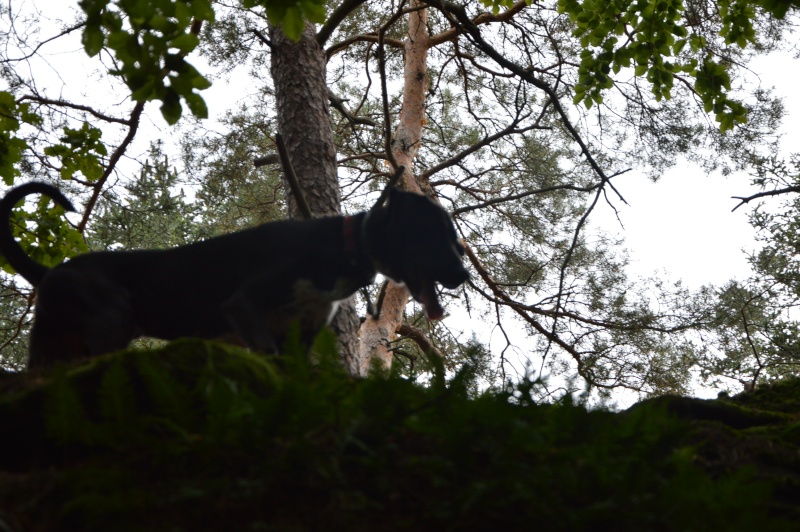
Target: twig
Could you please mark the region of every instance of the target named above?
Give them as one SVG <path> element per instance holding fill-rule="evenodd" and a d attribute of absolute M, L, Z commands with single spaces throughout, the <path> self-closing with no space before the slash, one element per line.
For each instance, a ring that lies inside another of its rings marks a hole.
<path fill-rule="evenodd" d="M 119 118 L 106 115 L 88 106 L 73 103 L 63 100 L 56 100 L 45 98 L 35 95 L 25 95 L 18 100 L 19 102 L 30 101 L 44 105 L 48 105 L 69 108 L 89 113 L 99 119 L 107 122 L 120 124 L 130 126 L 130 119 Z"/>
<path fill-rule="evenodd" d="M 279 133 L 275 138 L 280 158 L 286 179 L 292 193 L 297 203 L 299 210 L 305 219 L 310 219 L 313 217 L 312 212 L 308 204 L 290 160 L 289 155 L 282 137 Z"/>
<path fill-rule="evenodd" d="M 396 185 L 399 180 L 403 175 L 405 171 L 405 166 L 400 165 L 391 177 L 389 181 L 382 191 L 380 196 L 373 206 L 371 210 L 381 207 L 386 200 L 388 196 L 390 189 Z"/>
<path fill-rule="evenodd" d="M 331 105 L 333 107 L 337 110 L 353 125 L 359 124 L 373 126 L 371 127 L 376 127 L 377 123 L 370 119 L 357 116 L 348 111 L 344 105 L 345 100 L 342 99 L 337 96 L 328 88 L 328 98 Z"/>

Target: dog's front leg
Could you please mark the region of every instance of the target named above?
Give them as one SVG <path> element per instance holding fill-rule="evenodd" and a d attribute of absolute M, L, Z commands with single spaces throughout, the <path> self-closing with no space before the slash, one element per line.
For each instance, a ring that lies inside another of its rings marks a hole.
<path fill-rule="evenodd" d="M 258 308 L 256 301 L 241 290 L 225 303 L 223 311 L 236 337 L 248 348 L 272 354 L 278 354 L 278 345 L 264 319 L 263 310 Z"/>
<path fill-rule="evenodd" d="M 276 354 L 282 347 L 291 322 L 285 318 L 292 313 L 291 308 L 295 299 L 295 289 L 296 277 L 275 270 L 247 280 L 238 289 L 224 304 L 223 311 L 235 335 L 250 349 Z"/>
<path fill-rule="evenodd" d="M 237 337 L 249 348 L 275 354 L 283 348 L 291 330 L 296 329 L 299 333 L 299 341 L 308 349 L 315 336 L 328 321 L 334 306 L 329 295 L 324 291 L 315 287 L 313 282 L 307 279 L 299 279 L 294 276 L 264 275 L 245 284 L 225 303 L 223 311 Z"/>

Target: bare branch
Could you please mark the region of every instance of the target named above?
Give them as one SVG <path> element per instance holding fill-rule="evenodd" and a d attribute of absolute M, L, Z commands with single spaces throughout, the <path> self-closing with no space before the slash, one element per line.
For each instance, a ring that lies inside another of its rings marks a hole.
<path fill-rule="evenodd" d="M 256 29 L 252 29 L 251 31 L 262 43 L 270 48 L 272 48 L 272 43 L 267 36 L 264 35 L 260 30 Z"/>
<path fill-rule="evenodd" d="M 416 343 L 425 354 L 437 356 L 442 360 L 446 360 L 444 354 L 436 347 L 422 330 L 403 322 L 397 329 L 397 333 L 410 339 Z"/>
<path fill-rule="evenodd" d="M 286 180 L 295 199 L 298 209 L 305 219 L 309 220 L 313 218 L 313 214 L 304 194 L 292 164 L 286 147 L 283 138 L 280 134 L 276 134 L 275 139 L 283 169 Z"/>
<path fill-rule="evenodd" d="M 337 110 L 353 125 L 359 124 L 372 126 L 373 127 L 377 127 L 377 123 L 370 119 L 357 116 L 348 111 L 344 105 L 345 100 L 342 99 L 337 96 L 329 89 L 328 92 L 328 98 L 331 105 L 333 107 Z"/>
<path fill-rule="evenodd" d="M 555 333 L 547 330 L 544 326 L 535 319 L 519 304 L 512 299 L 501 289 L 488 272 L 469 245 L 465 244 L 466 255 L 481 278 L 500 301 L 506 306 L 510 308 L 527 323 L 549 340 L 555 343 L 571 355 L 577 364 L 579 373 L 590 382 L 594 381 L 584 374 L 584 364 L 581 355 L 576 351 L 574 347 L 568 344 Z M 470 286 L 489 300 L 493 299 L 470 280 Z"/>
<path fill-rule="evenodd" d="M 732 199 L 736 199 L 741 200 L 732 210 L 732 212 L 736 210 L 743 205 L 744 205 L 755 199 L 766 197 L 779 195 L 789 193 L 796 193 L 800 192 L 800 186 L 794 186 L 786 188 L 763 192 L 759 193 L 746 197 L 733 196 Z"/>
<path fill-rule="evenodd" d="M 322 46 L 324 45 L 341 22 L 351 13 L 363 4 L 367 0 L 344 0 L 337 8 L 332 11 L 325 24 L 316 35 L 317 42 Z"/>
<path fill-rule="evenodd" d="M 454 25 L 462 27 L 466 35 L 470 37 L 475 45 L 501 66 L 546 93 L 550 98 L 564 125 L 580 148 L 595 173 L 600 177 L 604 184 L 608 183 L 622 202 L 627 203 L 620 193 L 608 182 L 609 178 L 594 158 L 591 152 L 581 136 L 571 121 L 558 96 L 554 89 L 545 81 L 536 77 L 531 69 L 526 69 L 509 60 L 500 52 L 483 39 L 479 27 L 467 15 L 464 7 L 452 3 L 447 0 L 430 0 L 430 5 L 436 6 Z"/>
<path fill-rule="evenodd" d="M 588 187 L 580 187 L 576 185 L 567 184 L 526 191 L 518 194 L 506 196 L 498 198 L 494 198 L 475 205 L 470 205 L 453 210 L 451 214 L 454 216 L 468 212 L 481 209 L 490 206 L 517 200 L 533 195 L 562 190 L 570 190 L 584 192 L 589 192 L 598 188 L 600 185 L 599 183 Z"/>
<path fill-rule="evenodd" d="M 262 156 L 257 158 L 253 160 L 254 167 L 258 168 L 261 167 L 281 163 L 279 154 L 267 154 L 269 155 Z"/>
<path fill-rule="evenodd" d="M 356 42 L 365 42 L 376 43 L 380 42 L 380 38 L 378 34 L 372 33 L 368 33 L 351 37 L 333 45 L 326 50 L 326 57 L 329 59 L 337 53 L 345 49 Z M 383 43 L 394 48 L 403 48 L 404 44 L 402 40 L 391 38 L 384 38 Z"/>
<path fill-rule="evenodd" d="M 119 146 L 115 149 L 103 174 L 98 181 L 92 184 L 93 191 L 87 203 L 81 220 L 77 226 L 78 231 L 83 232 L 85 229 L 92 211 L 98 199 L 104 185 L 116 168 L 117 164 L 133 140 L 139 127 L 141 115 L 145 105 L 146 101 L 141 101 L 136 103 L 127 122 L 129 127 L 128 133 Z"/>
<path fill-rule="evenodd" d="M 472 19 L 472 24 L 477 25 L 486 24 L 494 22 L 504 22 L 509 20 L 528 5 L 529 0 L 518 0 L 512 7 L 496 15 L 488 12 L 483 12 Z M 454 39 L 461 33 L 461 29 L 457 27 L 453 27 L 438 34 L 430 36 L 431 46 L 435 46 Z"/>
<path fill-rule="evenodd" d="M 110 116 L 100 112 L 93 108 L 88 106 L 73 103 L 63 100 L 55 100 L 35 95 L 24 95 L 18 101 L 20 102 L 29 101 L 38 103 L 44 105 L 68 108 L 88 113 L 101 120 L 111 123 L 115 123 L 130 126 L 130 118 L 126 119 Z"/>
<path fill-rule="evenodd" d="M 391 164 L 393 168 L 397 168 L 398 164 L 392 150 L 392 126 L 391 115 L 389 109 L 389 105 L 386 70 L 385 47 L 385 33 L 403 14 L 403 10 L 398 8 L 398 11 L 388 20 L 386 24 L 382 25 L 379 32 L 378 49 L 379 64 L 381 79 L 381 83 L 382 99 L 384 115 L 384 126 L 385 130 L 384 135 L 386 158 Z M 401 9 L 405 2 L 404 0 L 400 5 Z"/>
<path fill-rule="evenodd" d="M 533 125 L 528 127 L 517 129 L 517 126 L 524 117 L 516 119 L 504 129 L 486 137 L 480 141 L 472 145 L 449 159 L 442 162 L 432 167 L 423 173 L 419 174 L 419 178 L 426 180 L 439 171 L 457 164 L 468 156 L 495 141 L 505 136 L 523 133 L 535 129 L 549 129 L 551 128 Z"/>
<path fill-rule="evenodd" d="M 37 44 L 37 46 L 27 55 L 17 58 L 0 59 L 0 64 L 25 61 L 36 55 L 41 48 L 47 44 L 53 41 L 85 26 L 87 22 L 83 21 L 72 26 L 66 28 L 62 31 L 54 36 L 44 40 Z"/>

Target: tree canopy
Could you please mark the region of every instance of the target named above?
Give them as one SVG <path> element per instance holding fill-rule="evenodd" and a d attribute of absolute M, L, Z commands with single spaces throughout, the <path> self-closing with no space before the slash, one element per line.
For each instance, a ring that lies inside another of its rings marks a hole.
<path fill-rule="evenodd" d="M 541 388 L 543 396 L 591 388 L 604 394 L 621 387 L 645 394 L 687 391 L 695 375 L 751 381 L 790 373 L 764 371 L 765 349 L 784 349 L 795 323 L 785 311 L 777 330 L 776 311 L 756 302 L 775 302 L 763 284 L 773 277 L 788 288 L 786 259 L 793 218 L 791 205 L 779 215 L 753 214 L 753 222 L 770 234 L 763 254 L 753 258 L 756 284 L 712 287 L 693 293 L 658 279 L 636 284 L 627 278 L 622 244 L 591 227 L 591 213 L 600 201 L 618 206 L 626 195 L 614 178 L 633 169 L 655 177 L 684 157 L 710 171 L 752 169 L 764 189 L 779 186 L 763 175 L 778 146 L 774 133 L 784 113 L 780 101 L 749 78 L 751 60 L 782 46 L 790 47 L 795 2 L 640 0 L 451 3 L 447 1 L 219 2 L 204 0 L 83 0 L 53 25 L 43 23 L 44 12 L 16 12 L 3 5 L 5 47 L 0 96 L 0 175 L 7 185 L 32 178 L 59 181 L 83 202 L 81 218 L 68 223 L 41 203 L 36 211 L 19 210 L 14 221 L 24 245 L 36 259 L 52 264 L 85 248 L 79 232 L 101 247 L 167 245 L 280 217 L 285 210 L 272 143 L 283 119 L 276 115 L 276 26 L 302 46 L 317 46 L 326 66 L 330 123 L 295 124 L 299 129 L 332 128 L 341 195 L 346 211 L 366 207 L 398 164 L 409 168 L 401 186 L 432 196 L 451 212 L 466 246 L 473 279 L 449 298 L 453 318 L 434 325 L 423 318 L 402 287 L 385 284 L 369 293 L 370 311 L 361 326 L 361 356 L 413 375 L 426 374 L 426 357 L 438 352 L 452 369 L 469 360 L 483 368 L 484 385 L 497 385 L 519 373 L 550 374 L 554 386 Z M 106 93 L 103 99 L 67 80 L 68 65 L 55 62 L 53 49 L 79 35 L 88 76 Z M 8 309 L 6 344 L 16 346 L 32 296 L 5 277 L 5 286 L 19 295 Z M 203 91 L 231 79 L 229 107 L 212 121 Z M 460 325 L 457 316 L 469 316 L 493 327 L 491 347 Z M 179 136 L 171 158 L 141 144 L 153 130 L 167 142 Z M 167 240 L 155 241 L 153 227 L 175 231 Z M 755 326 L 769 338 L 763 349 L 753 341 Z M 778 174 L 795 187 L 796 170 Z M 156 102 L 165 128 L 147 103 Z M 127 226 L 136 237 L 113 232 Z M 9 365 L 20 359 L 0 352 Z"/>

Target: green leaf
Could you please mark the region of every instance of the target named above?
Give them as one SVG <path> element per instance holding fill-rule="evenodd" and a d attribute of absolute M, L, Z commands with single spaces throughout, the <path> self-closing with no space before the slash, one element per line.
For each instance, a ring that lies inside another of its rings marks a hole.
<path fill-rule="evenodd" d="M 182 53 L 187 54 L 193 51 L 199 44 L 199 40 L 198 36 L 192 33 L 185 33 L 174 39 L 172 41 L 170 44 L 171 47 L 179 49 Z"/>
<path fill-rule="evenodd" d="M 184 100 L 185 99 L 189 108 L 193 115 L 197 118 L 203 119 L 208 118 L 208 109 L 206 104 L 203 98 L 199 95 L 195 93 L 191 93 L 184 96 Z"/>
<path fill-rule="evenodd" d="M 191 3 L 192 14 L 196 19 L 206 21 L 213 22 L 215 19 L 215 14 L 212 5 L 211 0 L 193 0 Z"/>
<path fill-rule="evenodd" d="M 106 145 L 101 141 L 102 131 L 84 122 L 81 129 L 64 128 L 64 134 L 61 139 L 62 143 L 45 148 L 44 153 L 48 156 L 58 158 L 61 163 L 60 173 L 63 179 L 72 179 L 78 172 L 89 181 L 95 181 L 103 175 L 104 167 L 101 161 L 101 157 L 107 154 Z"/>
<path fill-rule="evenodd" d="M 87 27 L 82 36 L 82 42 L 85 50 L 90 57 L 94 57 L 101 51 L 105 41 L 105 36 L 102 30 L 98 27 Z"/>
<path fill-rule="evenodd" d="M 305 27 L 305 21 L 300 10 L 296 7 L 292 7 L 287 9 L 282 22 L 282 28 L 287 37 L 293 40 L 299 40 Z"/>
<path fill-rule="evenodd" d="M 301 8 L 303 13 L 308 20 L 315 23 L 324 23 L 327 17 L 325 2 L 306 1 L 301 3 Z M 500 5 L 495 5 L 495 15 L 499 10 Z M 505 5 L 508 2 L 504 2 Z"/>
<path fill-rule="evenodd" d="M 198 74 L 191 77 L 191 86 L 193 89 L 202 90 L 208 89 L 212 86 L 212 82 L 206 78 Z"/>
<path fill-rule="evenodd" d="M 169 125 L 174 125 L 181 118 L 182 112 L 182 108 L 179 97 L 174 90 L 168 89 L 168 93 L 162 99 L 161 113 Z"/>

